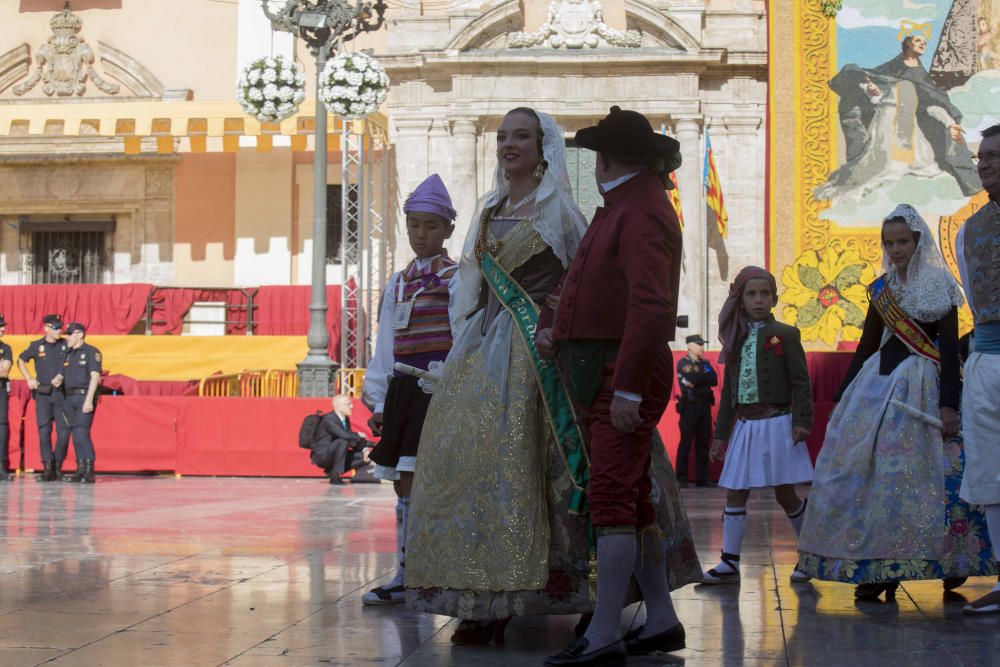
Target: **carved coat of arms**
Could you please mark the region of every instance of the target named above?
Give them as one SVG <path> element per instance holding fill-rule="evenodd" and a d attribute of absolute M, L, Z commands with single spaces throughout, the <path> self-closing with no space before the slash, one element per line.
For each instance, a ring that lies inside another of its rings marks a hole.
<path fill-rule="evenodd" d="M 88 77 L 106 94 L 113 95 L 119 93 L 119 85 L 104 80 L 94 67 L 95 57 L 92 49 L 78 34 L 82 27 L 82 21 L 70 10 L 68 2 L 63 11 L 53 16 L 49 24 L 53 33 L 46 42 L 37 48 L 35 55 L 35 68 L 29 78 L 12 89 L 15 95 L 21 96 L 33 89 L 41 79 L 43 92 L 49 96 L 62 96 L 83 95 L 86 90 L 86 84 Z"/>
<path fill-rule="evenodd" d="M 602 41 L 611 46 L 638 48 L 641 44 L 641 34 L 635 30 L 615 30 L 606 25 L 603 20 L 602 6 L 600 0 L 553 0 L 549 5 L 547 19 L 537 32 L 530 33 L 518 32 L 509 34 L 508 45 L 512 48 L 524 48 L 548 44 L 553 48 L 565 48 L 570 49 L 593 48 L 600 46 Z"/>

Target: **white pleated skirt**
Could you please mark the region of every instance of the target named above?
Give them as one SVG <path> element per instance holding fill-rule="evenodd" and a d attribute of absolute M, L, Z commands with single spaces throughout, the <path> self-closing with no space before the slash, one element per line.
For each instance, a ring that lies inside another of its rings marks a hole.
<path fill-rule="evenodd" d="M 738 420 L 733 429 L 719 482 L 720 487 L 733 490 L 770 487 L 785 484 L 795 484 L 811 482 L 813 478 L 813 468 L 805 442 L 795 444 L 792 438 L 792 416 L 787 414 L 760 420 Z"/>

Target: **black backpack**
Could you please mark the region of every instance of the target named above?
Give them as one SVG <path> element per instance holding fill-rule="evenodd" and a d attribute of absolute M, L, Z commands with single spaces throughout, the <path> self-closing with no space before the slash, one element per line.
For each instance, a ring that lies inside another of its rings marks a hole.
<path fill-rule="evenodd" d="M 298 438 L 299 448 L 312 449 L 316 439 L 324 414 L 322 411 L 317 410 L 314 414 L 307 415 L 301 424 Z"/>

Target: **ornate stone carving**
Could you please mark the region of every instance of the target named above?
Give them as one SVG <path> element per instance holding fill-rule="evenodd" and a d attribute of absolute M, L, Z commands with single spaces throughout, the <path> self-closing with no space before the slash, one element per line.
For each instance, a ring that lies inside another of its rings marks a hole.
<path fill-rule="evenodd" d="M 603 21 L 602 7 L 600 0 L 554 0 L 549 4 L 547 20 L 538 31 L 530 33 L 516 32 L 508 34 L 508 47 L 513 48 L 526 48 L 547 45 L 553 48 L 565 48 L 570 49 L 593 48 L 603 45 L 632 48 L 641 47 L 641 32 L 634 30 L 622 31 L 610 28 Z"/>
<path fill-rule="evenodd" d="M 173 173 L 171 169 L 153 169 L 151 168 L 146 170 L 146 193 L 147 197 L 164 197 L 171 193 L 173 182 Z"/>
<path fill-rule="evenodd" d="M 55 168 L 49 173 L 46 184 L 49 194 L 54 198 L 58 200 L 65 200 L 73 197 L 81 190 L 81 182 L 79 177 L 75 170 L 71 168 Z"/>
<path fill-rule="evenodd" d="M 82 20 L 72 13 L 68 1 L 63 11 L 53 16 L 50 23 L 53 34 L 46 43 L 38 47 L 35 56 L 35 70 L 27 80 L 11 89 L 15 95 L 21 96 L 33 89 L 42 80 L 42 91 L 49 96 L 55 95 L 60 96 L 85 95 L 88 76 L 105 94 L 113 95 L 119 93 L 119 85 L 104 80 L 94 67 L 95 58 L 93 50 L 78 34 L 82 28 Z"/>

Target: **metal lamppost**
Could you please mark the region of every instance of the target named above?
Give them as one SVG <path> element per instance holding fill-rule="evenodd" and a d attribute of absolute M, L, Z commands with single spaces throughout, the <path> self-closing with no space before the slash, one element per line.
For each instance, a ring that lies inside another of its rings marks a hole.
<path fill-rule="evenodd" d="M 335 366 L 328 354 L 329 333 L 326 327 L 327 304 L 326 300 L 327 150 L 327 112 L 320 95 L 323 74 L 330 53 L 362 33 L 377 30 L 382 26 L 387 5 L 381 0 L 374 3 L 358 0 L 353 4 L 348 0 L 261 0 L 262 7 L 274 30 L 292 33 L 306 44 L 316 59 L 316 91 L 312 255 L 310 323 L 307 339 L 309 350 L 305 359 L 298 366 L 301 396 L 330 396 L 333 390 Z"/>

